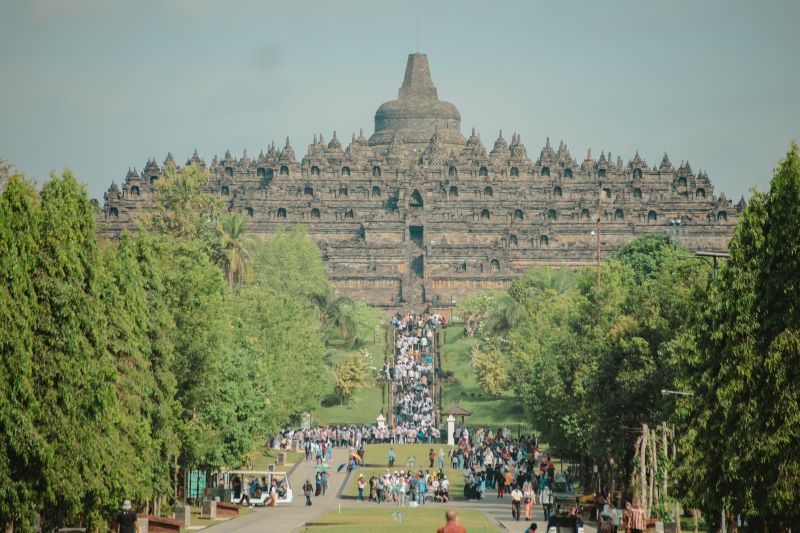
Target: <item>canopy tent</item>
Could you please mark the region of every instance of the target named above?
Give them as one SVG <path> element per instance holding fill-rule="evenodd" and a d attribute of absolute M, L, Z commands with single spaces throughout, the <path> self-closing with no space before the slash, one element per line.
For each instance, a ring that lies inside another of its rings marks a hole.
<path fill-rule="evenodd" d="M 460 406 L 457 401 L 449 407 L 441 411 L 441 416 L 444 417 L 451 415 L 455 417 L 461 417 L 462 426 L 465 422 L 465 417 L 472 415 L 472 412 Z"/>

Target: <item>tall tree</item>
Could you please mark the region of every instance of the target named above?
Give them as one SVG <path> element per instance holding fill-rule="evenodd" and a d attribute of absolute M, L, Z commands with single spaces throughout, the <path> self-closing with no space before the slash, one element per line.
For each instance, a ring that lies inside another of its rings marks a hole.
<path fill-rule="evenodd" d="M 36 395 L 40 400 L 37 427 L 52 449 L 53 459 L 41 474 L 48 486 L 40 496 L 45 523 L 55 525 L 77 521 L 94 529 L 104 522 L 103 510 L 118 504 L 122 487 L 106 480 L 117 479 L 123 466 L 114 461 L 113 455 L 117 438 L 112 421 L 118 415 L 115 391 L 115 366 L 106 349 L 106 318 L 98 295 L 99 257 L 95 234 L 95 211 L 84 189 L 67 171 L 63 177 L 53 176 L 41 191 L 41 214 L 38 230 L 40 241 L 34 283 L 40 314 L 33 330 L 33 371 Z"/>
<path fill-rule="evenodd" d="M 215 231 L 217 232 L 222 209 L 221 201 L 216 195 L 206 192 L 209 178 L 206 170 L 193 165 L 188 165 L 178 171 L 174 166 L 169 166 L 162 182 L 157 185 L 158 193 L 156 203 L 148 217 L 142 221 L 145 228 L 158 234 L 169 235 L 177 238 L 198 240 L 210 247 L 216 245 Z"/>
<path fill-rule="evenodd" d="M 251 259 L 254 245 L 254 238 L 246 233 L 247 222 L 244 216 L 234 214 L 223 218 L 221 227 L 220 244 L 222 251 L 223 264 L 226 277 L 231 289 L 245 280 L 246 268 Z"/>
<path fill-rule="evenodd" d="M 695 394 L 682 402 L 685 434 L 680 447 L 686 458 L 682 471 L 692 496 L 710 516 L 718 516 L 723 508 L 730 518 L 739 513 L 748 518 L 748 523 L 757 531 L 786 531 L 800 523 L 800 351 L 800 158 L 797 145 L 792 143 L 791 149 L 776 170 L 768 193 L 755 193 L 743 214 L 730 245 L 730 258 L 710 288 L 706 307 L 698 320 L 697 349 L 685 357 L 686 384 Z"/>
<path fill-rule="evenodd" d="M 6 187 L 0 196 L 0 357 L 0 465 L 0 527 L 13 531 L 15 527 L 22 531 L 33 529 L 37 502 L 48 486 L 43 474 L 51 467 L 53 458 L 51 445 L 38 430 L 36 423 L 44 418 L 37 395 L 34 356 L 34 332 L 39 316 L 39 304 L 35 281 L 39 250 L 39 222 L 40 214 L 38 196 L 31 185 L 23 180 L 22 176 L 6 165 L 3 169 Z"/>
<path fill-rule="evenodd" d="M 309 310 L 316 306 L 315 297 L 329 292 L 329 285 L 320 249 L 309 236 L 305 228 L 301 226 L 293 226 L 288 232 L 280 230 L 266 241 L 255 254 L 254 265 L 255 283 L 282 293 L 299 296 Z"/>

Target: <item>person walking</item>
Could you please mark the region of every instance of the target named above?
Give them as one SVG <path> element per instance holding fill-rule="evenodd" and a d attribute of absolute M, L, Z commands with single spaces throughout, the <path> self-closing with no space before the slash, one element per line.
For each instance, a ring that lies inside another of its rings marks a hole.
<path fill-rule="evenodd" d="M 535 493 L 532 485 L 530 481 L 526 481 L 523 487 L 523 502 L 525 506 L 525 513 L 526 521 L 532 521 L 532 513 L 533 505 L 535 505 Z"/>
<path fill-rule="evenodd" d="M 538 526 L 536 522 L 532 522 L 529 527 L 525 530 L 525 533 L 537 533 L 537 530 Z"/>
<path fill-rule="evenodd" d="M 314 492 L 314 488 L 311 483 L 309 479 L 306 479 L 303 489 L 304 496 L 306 497 L 306 506 L 311 506 L 312 502 L 311 498 Z"/>
<path fill-rule="evenodd" d="M 637 501 L 634 509 L 629 502 L 626 505 L 627 529 L 632 533 L 643 533 L 646 528 L 646 519 L 644 511 L 640 506 L 640 503 Z"/>
<path fill-rule="evenodd" d="M 395 460 L 395 452 L 393 447 L 390 447 L 390 449 L 388 453 L 388 465 L 391 469 L 393 467 Z"/>
<path fill-rule="evenodd" d="M 497 498 L 503 498 L 504 490 L 504 476 L 502 470 L 498 469 L 495 474 L 495 477 L 497 485 Z"/>
<path fill-rule="evenodd" d="M 520 519 L 520 508 L 523 496 L 522 492 L 518 486 L 514 485 L 511 492 L 512 514 L 512 518 L 517 521 L 521 520 Z"/>
<path fill-rule="evenodd" d="M 116 533 L 138 533 L 139 531 L 138 521 L 136 513 L 132 509 L 131 501 L 126 499 L 123 503 L 122 509 L 118 514 L 116 520 L 116 525 L 115 529 Z"/>
<path fill-rule="evenodd" d="M 321 474 L 322 494 L 324 496 L 327 490 L 328 486 L 328 481 L 329 475 L 327 471 L 323 471 Z"/>
<path fill-rule="evenodd" d="M 552 508 L 553 502 L 553 498 L 551 490 L 549 484 L 545 484 L 543 489 L 541 492 L 541 497 L 540 499 L 543 507 L 544 513 L 544 519 L 549 520 L 550 515 Z"/>
<path fill-rule="evenodd" d="M 384 492 L 385 488 L 384 479 L 381 475 L 377 479 L 377 503 L 379 504 L 383 502 L 384 498 Z"/>

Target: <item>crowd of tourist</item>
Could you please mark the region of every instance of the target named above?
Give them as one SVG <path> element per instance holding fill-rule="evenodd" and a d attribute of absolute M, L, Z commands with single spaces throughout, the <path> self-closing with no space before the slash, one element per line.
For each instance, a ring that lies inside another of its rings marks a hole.
<path fill-rule="evenodd" d="M 451 500 L 451 481 L 445 473 L 446 465 L 463 475 L 463 498 L 470 500 L 482 500 L 491 497 L 510 500 L 512 517 L 517 520 L 533 520 L 535 509 L 540 507 L 546 521 L 566 513 L 579 519 L 577 506 L 570 505 L 570 509 L 558 509 L 554 494 L 558 492 L 572 493 L 574 479 L 571 469 L 558 473 L 550 456 L 540 450 L 535 437 L 522 435 L 514 437 L 508 428 L 501 428 L 494 432 L 490 427 L 478 427 L 473 431 L 461 426 L 455 433 L 453 446 L 431 447 L 427 458 L 429 468 L 418 469 L 414 458 L 407 458 L 402 469 L 395 469 L 395 449 L 389 448 L 388 467 L 383 473 L 358 473 L 356 500 L 400 505 L 424 505 L 431 502 L 447 502 Z M 390 323 L 394 330 L 394 358 L 383 367 L 384 378 L 394 387 L 393 425 L 368 425 L 320 426 L 304 429 L 285 429 L 272 439 L 273 449 L 303 449 L 306 459 L 322 464 L 331 460 L 334 447 L 348 448 L 348 469 L 353 470 L 364 465 L 365 449 L 372 444 L 440 443 L 440 430 L 435 416 L 434 393 L 435 377 L 435 331 L 446 322 L 439 314 L 395 314 Z M 618 497 L 616 507 L 609 494 L 595 496 L 592 516 L 600 523 L 601 531 L 615 531 L 627 525 L 634 532 L 640 524 L 643 511 L 629 504 L 622 508 Z M 324 494 L 327 487 L 327 471 L 317 472 L 315 491 L 305 490 L 310 505 L 310 494 Z"/>
<path fill-rule="evenodd" d="M 324 446 L 326 450 L 336 447 L 349 447 L 360 448 L 362 444 L 387 443 L 393 441 L 393 431 L 387 427 L 379 427 L 375 425 L 358 425 L 352 424 L 348 425 L 315 426 L 308 429 L 284 429 L 272 438 L 272 449 L 292 449 L 293 445 L 305 449 L 320 449 Z M 323 458 L 328 458 L 323 453 Z"/>
<path fill-rule="evenodd" d="M 388 468 L 383 475 L 374 474 L 367 480 L 363 474 L 359 474 L 357 482 L 358 495 L 356 500 L 361 501 L 370 501 L 378 503 L 395 503 L 400 506 L 408 505 L 424 505 L 427 501 L 441 503 L 447 503 L 450 499 L 450 482 L 441 470 L 434 472 L 420 470 L 416 472 L 394 471 L 393 473 Z"/>
<path fill-rule="evenodd" d="M 395 347 L 393 364 L 388 369 L 388 378 L 394 383 L 395 411 L 395 443 L 438 442 L 440 435 L 434 415 L 434 387 L 435 373 L 433 348 L 435 331 L 446 322 L 443 316 L 435 314 L 419 314 L 408 313 L 395 315 L 390 322 L 395 330 Z"/>

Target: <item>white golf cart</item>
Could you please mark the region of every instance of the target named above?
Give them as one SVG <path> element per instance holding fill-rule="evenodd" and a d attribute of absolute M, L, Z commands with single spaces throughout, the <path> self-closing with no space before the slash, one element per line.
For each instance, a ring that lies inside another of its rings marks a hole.
<path fill-rule="evenodd" d="M 231 470 L 220 473 L 220 478 L 223 482 L 226 489 L 231 489 L 231 503 L 259 507 L 265 506 L 269 498 L 269 489 L 274 479 L 277 484 L 277 504 L 290 504 L 293 499 L 293 492 L 289 484 L 289 479 L 286 472 L 255 471 L 249 470 Z"/>

